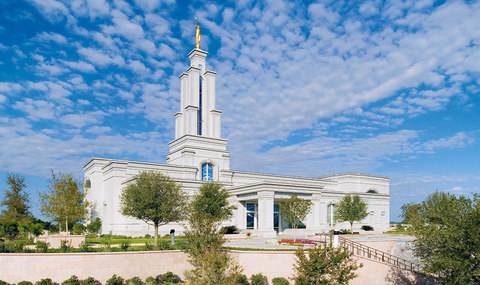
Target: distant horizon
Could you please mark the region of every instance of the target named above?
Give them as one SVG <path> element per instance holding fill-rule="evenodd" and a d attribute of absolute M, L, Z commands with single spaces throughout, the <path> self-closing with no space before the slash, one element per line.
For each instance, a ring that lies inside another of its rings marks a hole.
<path fill-rule="evenodd" d="M 188 1 L 128 0 L 105 1 L 101 0 L 50 1 L 26 0 L 2 3 L 0 22 L 0 200 L 6 191 L 5 174 L 9 171 L 25 175 L 33 213 L 40 218 L 38 192 L 46 188 L 51 169 L 56 172 L 71 173 L 78 179 L 83 180 L 83 164 L 93 157 L 164 163 L 169 141 L 174 139 L 174 114 L 180 110 L 180 75 L 189 65 L 188 53 L 195 48 L 195 16 L 201 28 L 201 49 L 207 51 L 207 69 L 217 72 L 216 87 L 217 108 L 222 111 L 222 138 L 228 139 L 232 170 L 314 178 L 339 173 L 360 173 L 390 177 L 390 221 L 399 221 L 400 207 L 405 203 L 422 201 L 435 190 L 443 190 L 460 196 L 480 192 L 480 30 L 480 1 L 418 1 L 376 4 L 372 2 L 352 3 L 334 2 L 328 3 L 275 1 L 271 3 L 258 3 L 246 0 L 233 3 L 192 3 Z"/>

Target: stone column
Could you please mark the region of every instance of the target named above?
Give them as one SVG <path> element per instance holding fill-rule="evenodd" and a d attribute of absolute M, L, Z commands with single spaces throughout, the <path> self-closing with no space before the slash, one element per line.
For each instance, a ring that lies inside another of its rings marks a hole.
<path fill-rule="evenodd" d="M 274 231 L 273 222 L 274 198 L 274 191 L 258 191 L 258 232 L 259 236 L 268 238 L 272 237 L 276 237 L 276 232 Z"/>
<path fill-rule="evenodd" d="M 311 210 L 309 215 L 309 219 L 307 219 L 307 225 L 306 223 L 307 230 L 311 231 L 313 233 L 317 233 L 321 232 L 321 204 L 320 200 L 321 198 L 321 194 L 312 194 L 312 199 L 311 197 L 312 205 Z"/>

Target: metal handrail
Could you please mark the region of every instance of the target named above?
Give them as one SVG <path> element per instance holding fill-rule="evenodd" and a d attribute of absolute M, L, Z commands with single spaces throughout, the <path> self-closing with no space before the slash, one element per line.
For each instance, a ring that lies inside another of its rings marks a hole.
<path fill-rule="evenodd" d="M 358 242 L 352 241 L 342 237 L 339 237 L 339 244 L 345 247 L 351 251 L 355 255 L 360 256 L 382 262 L 399 268 L 412 271 L 419 272 L 421 268 L 420 265 L 402 258 L 398 257 L 386 252 L 370 247 Z M 333 235 L 323 234 L 323 241 L 326 245 L 328 241 L 331 244 L 333 240 Z"/>

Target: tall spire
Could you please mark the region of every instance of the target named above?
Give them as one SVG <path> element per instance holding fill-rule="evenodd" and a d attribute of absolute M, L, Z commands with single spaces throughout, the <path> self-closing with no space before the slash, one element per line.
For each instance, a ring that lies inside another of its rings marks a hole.
<path fill-rule="evenodd" d="M 197 21 L 197 19 L 195 16 L 195 22 L 196 38 L 196 48 L 199 49 L 200 49 L 200 43 L 201 39 L 200 28 Z"/>

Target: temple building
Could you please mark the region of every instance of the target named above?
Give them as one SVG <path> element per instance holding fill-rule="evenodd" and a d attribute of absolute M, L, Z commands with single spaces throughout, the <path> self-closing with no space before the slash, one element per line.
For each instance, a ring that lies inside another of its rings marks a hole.
<path fill-rule="evenodd" d="M 175 139 L 169 143 L 170 151 L 167 155 L 166 164 L 133 161 L 103 158 L 93 158 L 84 165 L 84 177 L 87 190 L 87 200 L 91 202 L 90 219 L 100 217 L 102 221 L 101 233 L 140 236 L 153 233 L 153 226 L 139 220 L 124 216 L 120 212 L 120 193 L 140 171 L 158 171 L 167 175 L 180 184 L 192 196 L 202 184 L 211 181 L 219 181 L 231 194 L 230 202 L 236 206 L 233 218 L 225 225 L 234 225 L 242 231 L 265 237 L 273 237 L 287 229 L 288 225 L 283 221 L 279 206 L 282 201 L 294 194 L 301 198 L 312 200 L 311 211 L 302 223 L 306 228 L 297 230 L 309 233 L 327 232 L 332 229 L 349 229 L 349 223 L 335 224 L 335 206 L 347 192 L 358 194 L 368 203 L 369 216 L 360 223 L 354 223 L 354 229 L 358 229 L 362 225 L 369 225 L 379 231 L 387 230 L 389 226 L 389 178 L 379 176 L 348 173 L 315 178 L 305 178 L 236 171 L 230 169 L 230 154 L 227 148 L 227 140 L 221 137 L 221 111 L 216 109 L 215 98 L 215 87 L 216 73 L 206 69 L 207 52 L 197 47 L 189 53 L 190 65 L 186 72 L 180 75 L 181 92 L 180 111 L 175 114 Z M 183 231 L 182 224 L 170 224 L 160 227 L 159 231 L 162 235 L 172 230 Z"/>

